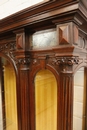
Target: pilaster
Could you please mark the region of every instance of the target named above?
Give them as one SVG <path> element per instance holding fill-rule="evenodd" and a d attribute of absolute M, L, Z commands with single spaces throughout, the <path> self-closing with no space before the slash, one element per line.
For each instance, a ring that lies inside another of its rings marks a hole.
<path fill-rule="evenodd" d="M 59 128 L 61 128 L 61 130 L 73 130 L 73 87 L 74 89 L 73 82 L 74 82 L 73 77 L 73 73 L 69 72 L 70 71 L 65 72 L 61 71 L 60 76 L 60 84 L 59 89 L 60 93 L 59 106 L 59 113 L 61 113 L 60 115 L 62 123 L 61 122 L 61 127 L 60 124 L 60 120 L 59 123 Z"/>
<path fill-rule="evenodd" d="M 19 113 L 19 117 L 21 117 L 19 121 L 20 121 L 21 125 L 21 129 L 19 130 L 30 130 L 30 126 L 29 119 L 30 121 L 29 110 L 29 73 L 30 67 L 29 69 L 30 61 L 30 55 L 28 51 L 29 49 L 28 34 L 25 30 L 26 29 L 22 29 L 15 31 L 16 35 L 16 51 L 14 53 L 15 60 L 17 65 L 18 71 L 18 86 L 17 84 L 18 88 L 17 90 L 18 98 L 18 110 L 20 110 Z"/>

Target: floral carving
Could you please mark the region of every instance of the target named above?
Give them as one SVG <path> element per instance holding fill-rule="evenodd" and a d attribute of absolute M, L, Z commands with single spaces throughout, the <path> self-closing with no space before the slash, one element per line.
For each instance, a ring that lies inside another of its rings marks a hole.
<path fill-rule="evenodd" d="M 16 49 L 16 45 L 15 42 L 12 42 L 10 43 L 1 44 L 0 47 L 0 51 L 11 50 L 15 50 Z"/>
<path fill-rule="evenodd" d="M 77 57 L 57 57 L 53 60 L 53 64 L 60 65 L 68 65 L 72 66 L 74 64 L 78 64 L 79 62 L 79 58 Z"/>
<path fill-rule="evenodd" d="M 28 57 L 26 58 L 24 58 L 16 59 L 16 64 L 18 64 L 25 65 L 30 64 L 30 58 Z"/>
<path fill-rule="evenodd" d="M 37 61 L 35 58 L 33 61 L 33 65 L 34 65 L 38 62 Z"/>

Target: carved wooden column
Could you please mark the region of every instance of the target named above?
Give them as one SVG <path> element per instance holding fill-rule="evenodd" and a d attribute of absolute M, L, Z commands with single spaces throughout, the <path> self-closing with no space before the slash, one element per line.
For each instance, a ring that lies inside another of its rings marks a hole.
<path fill-rule="evenodd" d="M 58 42 L 58 48 L 61 48 L 61 51 L 57 52 L 56 55 L 56 64 L 57 64 L 59 68 L 58 67 L 60 73 L 60 77 L 59 94 L 59 112 L 59 118 L 58 122 L 59 126 L 59 129 L 64 130 L 73 130 L 73 91 L 74 87 L 73 83 L 74 83 L 73 77 L 74 73 L 73 73 L 75 68 L 77 65 L 79 61 L 78 58 L 79 58 L 77 54 L 75 52 L 74 54 L 75 45 L 79 44 L 78 43 L 78 29 L 77 25 L 76 25 L 72 22 L 68 22 L 64 24 L 62 24 L 62 23 L 58 25 L 57 26 Z M 54 21 L 57 22 L 57 21 L 58 20 Z"/>
<path fill-rule="evenodd" d="M 62 130 L 74 130 L 72 129 L 73 127 L 73 76 L 72 72 L 71 74 L 67 72 L 65 73 L 61 73 L 60 76 L 60 80 L 61 94 L 61 107 L 60 105 L 61 109 L 60 110 L 62 111 L 60 111 L 62 114 L 62 124 L 63 122 L 62 126 Z"/>
<path fill-rule="evenodd" d="M 62 59 L 61 57 L 61 61 L 59 65 L 60 67 L 61 72 L 60 73 L 60 88 L 59 86 L 60 90 L 60 95 L 59 106 L 60 110 L 59 108 L 59 113 L 61 113 L 61 115 L 60 115 L 62 123 L 61 126 L 58 126 L 63 130 L 74 130 L 72 129 L 73 127 L 73 86 L 74 88 L 73 83 L 73 78 L 72 65 L 67 62 L 70 62 L 72 59 L 73 61 L 75 60 L 68 57 L 67 59 L 67 57 L 63 57 Z"/>
<path fill-rule="evenodd" d="M 18 69 L 18 86 L 17 84 L 18 88 L 17 90 L 18 92 L 18 105 L 19 109 L 17 110 L 20 110 L 19 115 L 20 120 L 19 118 L 20 123 L 19 121 L 20 124 L 21 122 L 21 128 L 18 129 L 21 130 L 30 130 L 29 117 L 30 117 L 29 114 L 29 72 L 30 56 L 28 50 L 29 49 L 28 46 L 29 45 L 28 42 L 27 34 L 24 29 L 19 30 L 15 31 L 16 35 L 16 45 L 17 49 L 14 55 L 15 55 L 17 65 Z"/>
<path fill-rule="evenodd" d="M 73 72 L 74 67 L 79 63 L 78 57 L 72 57 L 65 56 L 61 57 L 56 57 L 54 63 L 54 64 L 58 66 L 58 70 L 60 74 L 59 75 L 59 85 L 58 89 L 59 87 L 58 92 L 59 90 L 58 94 L 59 92 L 58 98 L 59 96 L 58 101 L 58 129 L 65 130 L 73 130 L 73 92 L 74 86 L 73 82 L 74 84 L 73 75 L 74 75 Z"/>

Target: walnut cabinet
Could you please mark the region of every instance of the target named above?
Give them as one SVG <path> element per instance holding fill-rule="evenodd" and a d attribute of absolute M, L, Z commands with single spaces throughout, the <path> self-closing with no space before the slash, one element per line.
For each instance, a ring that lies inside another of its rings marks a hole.
<path fill-rule="evenodd" d="M 0 21 L 0 130 L 87 130 L 87 0 L 49 0 L 30 7 L 12 15 L 1 20 Z"/>

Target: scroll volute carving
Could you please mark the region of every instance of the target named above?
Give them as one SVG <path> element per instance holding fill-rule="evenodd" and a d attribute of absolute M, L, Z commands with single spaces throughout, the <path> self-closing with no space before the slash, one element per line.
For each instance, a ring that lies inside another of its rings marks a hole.
<path fill-rule="evenodd" d="M 70 65 L 71 66 L 75 64 L 78 64 L 79 60 L 78 57 L 57 57 L 55 61 L 54 59 L 54 63 L 57 65 Z"/>
<path fill-rule="evenodd" d="M 68 57 L 62 56 L 64 57 L 54 57 L 52 61 L 53 66 L 57 69 L 59 69 L 57 70 L 61 73 L 66 73 L 67 74 L 68 73 L 72 73 L 74 69 L 78 66 L 80 61 L 79 62 L 79 57 L 78 56 Z"/>

